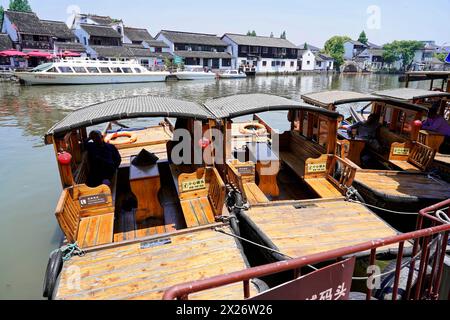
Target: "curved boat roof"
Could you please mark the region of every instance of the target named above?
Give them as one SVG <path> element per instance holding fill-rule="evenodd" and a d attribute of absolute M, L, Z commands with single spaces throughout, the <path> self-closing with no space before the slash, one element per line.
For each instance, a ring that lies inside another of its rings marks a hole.
<path fill-rule="evenodd" d="M 330 106 L 336 106 L 346 104 L 361 102 L 369 102 L 376 101 L 388 103 L 397 107 L 408 110 L 419 111 L 428 111 L 428 109 L 422 106 L 417 105 L 404 101 L 386 97 L 378 96 L 370 94 L 366 94 L 350 91 L 323 91 L 325 92 L 320 92 L 302 95 L 302 99 L 306 102 L 310 104 L 324 108 L 328 108 Z"/>
<path fill-rule="evenodd" d="M 78 109 L 71 113 L 61 121 L 52 127 L 45 136 L 63 134 L 69 131 L 113 121 L 127 119 L 151 117 L 191 118 L 202 120 L 213 119 L 213 115 L 201 105 L 196 103 L 164 97 L 146 96 L 132 96 L 134 97 L 121 98 L 100 103 Z"/>
<path fill-rule="evenodd" d="M 313 106 L 302 101 L 297 101 L 278 96 L 266 94 L 239 94 L 241 95 L 236 95 L 208 100 L 205 104 L 209 111 L 214 114 L 218 118 L 234 118 L 242 116 L 271 111 L 280 111 L 298 109 L 307 110 L 317 112 L 336 119 L 341 115 L 335 112 Z"/>
<path fill-rule="evenodd" d="M 411 101 L 417 99 L 421 99 L 439 97 L 450 97 L 450 93 L 443 92 L 437 91 L 431 91 L 422 89 L 402 88 L 394 89 L 375 92 L 374 95 L 385 97 L 392 98 L 400 100 Z"/>

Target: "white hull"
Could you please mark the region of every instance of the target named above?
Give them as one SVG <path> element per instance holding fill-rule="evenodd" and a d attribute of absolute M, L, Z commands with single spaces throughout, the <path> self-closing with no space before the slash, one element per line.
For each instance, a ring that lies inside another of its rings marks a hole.
<path fill-rule="evenodd" d="M 178 80 L 214 80 L 216 77 L 217 76 L 213 73 L 193 72 L 175 72 L 177 73 L 172 74 L 176 76 Z"/>
<path fill-rule="evenodd" d="M 77 85 L 100 84 L 111 84 L 132 83 L 155 82 L 164 82 L 169 74 L 168 72 L 153 72 L 146 74 L 70 74 L 52 73 L 24 72 L 16 72 L 14 75 L 24 82 L 29 85 Z"/>

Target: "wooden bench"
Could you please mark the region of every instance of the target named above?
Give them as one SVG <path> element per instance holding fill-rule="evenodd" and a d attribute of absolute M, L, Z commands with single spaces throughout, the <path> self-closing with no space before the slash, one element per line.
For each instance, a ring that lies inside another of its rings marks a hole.
<path fill-rule="evenodd" d="M 187 226 L 189 228 L 211 224 L 215 223 L 217 217 L 222 216 L 223 210 L 225 203 L 226 191 L 226 187 L 221 177 L 215 168 L 199 168 L 196 173 L 178 175 L 178 189 L 180 202 Z"/>
<path fill-rule="evenodd" d="M 391 150 L 390 155 L 390 160 L 389 162 L 397 168 L 404 171 L 426 171 L 429 167 L 433 161 L 436 154 L 436 151 L 429 147 L 418 142 L 414 142 L 410 144 L 404 144 L 394 143 Z M 412 144 L 412 148 L 410 147 Z"/>
<path fill-rule="evenodd" d="M 231 184 L 233 187 L 241 192 L 243 197 L 243 201 L 251 205 L 255 205 L 263 203 L 268 203 L 269 200 L 266 196 L 256 184 L 255 180 L 256 170 L 256 165 L 252 162 L 246 162 L 244 163 L 237 160 L 232 160 L 227 163 L 227 182 Z"/>
<path fill-rule="evenodd" d="M 324 154 L 314 143 L 302 137 L 297 133 L 293 133 L 289 133 L 287 148 L 283 148 L 280 152 L 280 157 L 283 163 L 289 166 L 301 179 L 305 179 L 307 176 L 314 177 L 318 177 L 325 176 L 327 169 L 328 155 Z"/>
<path fill-rule="evenodd" d="M 90 188 L 85 185 L 76 185 L 76 186 L 65 189 L 62 194 L 58 203 L 55 214 L 59 224 L 69 243 L 73 243 L 77 242 L 81 248 L 88 248 L 111 243 L 113 242 L 114 222 L 114 205 L 111 193 L 111 189 L 105 185 L 100 186 L 96 188 Z"/>
<path fill-rule="evenodd" d="M 438 151 L 445 140 L 445 136 L 441 134 L 434 132 L 423 130 L 419 131 L 418 141 L 421 143 L 431 148 L 437 152 Z"/>

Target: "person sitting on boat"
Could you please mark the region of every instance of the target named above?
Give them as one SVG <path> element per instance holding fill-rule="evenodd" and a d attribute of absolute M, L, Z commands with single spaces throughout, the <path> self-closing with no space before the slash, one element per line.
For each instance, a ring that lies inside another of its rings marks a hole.
<path fill-rule="evenodd" d="M 440 104 L 439 102 L 435 102 L 429 112 L 428 118 L 422 125 L 423 130 L 435 132 L 441 134 L 445 136 L 445 140 L 440 149 L 440 153 L 449 154 L 450 152 L 450 125 L 446 119 L 443 116 L 439 115 Z"/>
<path fill-rule="evenodd" d="M 380 114 L 371 114 L 366 122 L 359 122 L 353 125 L 348 128 L 348 132 L 350 136 L 355 136 L 354 132 L 356 131 L 356 138 L 362 139 L 367 141 L 366 144 L 368 146 L 373 150 L 377 152 L 381 152 L 382 147 L 377 138 L 378 131 L 380 127 Z M 369 151 L 365 149 L 361 154 L 361 159 L 362 163 L 367 163 L 371 160 L 371 156 Z"/>
<path fill-rule="evenodd" d="M 121 163 L 121 157 L 117 149 L 114 145 L 104 142 L 102 133 L 99 131 L 92 131 L 89 136 L 89 139 L 86 145 L 86 149 L 88 154 L 89 168 L 88 185 L 91 187 L 96 187 L 103 184 L 110 186 L 114 176 Z"/>

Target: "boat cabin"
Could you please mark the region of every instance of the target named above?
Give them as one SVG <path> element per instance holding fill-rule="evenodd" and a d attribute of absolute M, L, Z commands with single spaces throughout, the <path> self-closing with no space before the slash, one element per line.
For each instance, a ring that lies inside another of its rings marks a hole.
<path fill-rule="evenodd" d="M 231 233 L 231 229 L 221 216 L 227 216 L 225 184 L 215 167 L 206 163 L 207 157 L 200 157 L 200 162 L 193 158 L 197 152 L 204 153 L 202 145 L 188 140 L 198 138 L 201 142 L 213 116 L 203 107 L 195 103 L 165 98 L 146 96 L 138 96 L 104 102 L 74 111 L 50 130 L 45 138 L 47 144 L 53 144 L 63 189 L 55 214 L 65 238 L 65 244 L 76 244 L 87 253 L 83 257 L 75 257 L 64 263 L 58 284 L 49 296 L 58 299 L 161 299 L 164 291 L 177 283 L 239 270 L 247 267 L 247 262 L 239 243 L 232 237 L 217 232 L 213 229 L 219 227 Z M 92 156 L 88 130 L 101 129 L 103 139 L 116 147 L 122 161 L 113 177 L 100 185 L 90 185 L 90 176 L 94 174 L 92 163 L 98 160 L 99 155 Z M 242 299 L 244 293 L 237 286 L 200 296 L 197 299 Z M 79 288 L 70 285 L 71 267 L 80 267 L 83 275 Z M 255 293 L 260 289 L 252 283 L 248 289 Z M 180 148 L 184 138 L 187 148 Z"/>
<path fill-rule="evenodd" d="M 255 265 L 297 257 L 305 254 L 322 252 L 349 244 L 355 244 L 365 240 L 396 234 L 392 228 L 363 205 L 346 202 L 344 196 L 347 188 L 351 186 L 356 169 L 335 155 L 337 123 L 340 117 L 338 113 L 315 107 L 301 102 L 266 94 L 247 94 L 209 100 L 204 104 L 219 120 L 224 137 L 224 162 L 215 164 L 234 191 L 241 194 L 249 208 L 238 213 L 240 235 L 267 248 L 263 249 L 243 243 L 250 262 Z M 284 114 L 287 132 L 281 134 L 270 124 L 273 113 L 277 119 Z M 248 116 L 254 116 L 252 120 L 246 120 Z"/>
<path fill-rule="evenodd" d="M 376 143 L 360 137 L 358 132 L 349 133 L 346 128 L 340 127 L 338 131 L 339 144 L 342 148 L 341 155 L 363 169 L 387 169 L 419 172 L 426 171 L 434 159 L 435 151 L 431 148 L 418 142 L 419 128 L 415 125 L 415 121 L 420 121 L 426 116 L 428 109 L 424 107 L 407 102 L 389 98 L 353 92 L 341 91 L 331 91 L 310 94 L 302 96 L 304 100 L 317 106 L 331 110 L 335 110 L 339 107 L 344 108 L 348 107 L 351 114 L 359 123 L 367 121 L 365 110 L 370 110 L 370 115 L 375 115 L 379 122 L 376 134 Z M 362 161 L 363 153 L 370 153 L 371 161 Z M 358 106 L 362 106 L 360 115 L 357 110 Z"/>
<path fill-rule="evenodd" d="M 435 103 L 439 103 L 440 107 L 438 114 L 443 117 L 448 121 L 450 121 L 450 93 L 435 90 L 431 91 L 419 89 L 403 88 L 398 89 L 388 90 L 376 92 L 373 94 L 375 95 L 408 102 L 422 106 L 430 109 Z M 437 151 L 439 151 L 440 148 L 445 139 L 444 135 L 438 133 L 425 130 L 420 130 L 419 132 L 418 141 L 423 144 L 428 146 Z"/>

